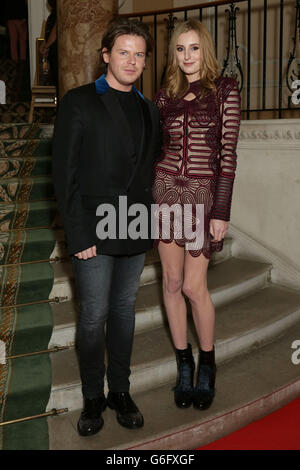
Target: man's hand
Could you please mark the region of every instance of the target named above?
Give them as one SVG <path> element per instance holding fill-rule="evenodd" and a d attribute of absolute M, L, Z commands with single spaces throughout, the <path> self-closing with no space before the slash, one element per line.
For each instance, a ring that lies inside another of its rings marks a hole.
<path fill-rule="evenodd" d="M 210 232 L 214 238 L 213 238 L 212 242 L 217 242 L 222 240 L 225 236 L 228 229 L 228 222 L 222 220 L 212 219 L 210 221 Z"/>
<path fill-rule="evenodd" d="M 96 246 L 95 245 L 90 248 L 81 252 L 75 254 L 75 256 L 79 259 L 87 260 L 88 259 L 97 256 L 96 250 Z"/>

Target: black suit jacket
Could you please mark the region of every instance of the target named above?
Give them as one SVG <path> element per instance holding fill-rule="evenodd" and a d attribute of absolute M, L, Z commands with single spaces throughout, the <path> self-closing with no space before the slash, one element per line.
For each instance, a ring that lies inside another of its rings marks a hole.
<path fill-rule="evenodd" d="M 96 245 L 98 254 L 127 255 L 141 253 L 151 248 L 152 244 L 151 238 L 134 240 L 130 239 L 99 240 L 96 233 L 96 226 L 100 219 L 96 214 L 98 204 L 109 203 L 115 207 L 118 215 L 118 206 L 119 196 L 127 196 L 127 204 L 142 203 L 147 207 L 149 215 L 152 199 L 153 163 L 160 155 L 160 135 L 159 112 L 156 106 L 135 90 L 142 109 L 143 119 L 141 145 L 136 160 L 132 158 L 135 151 L 131 130 L 117 98 L 110 88 L 103 75 L 95 82 L 69 91 L 62 99 L 55 123 L 53 145 L 53 172 L 55 192 L 64 227 L 68 254 L 74 254 Z"/>

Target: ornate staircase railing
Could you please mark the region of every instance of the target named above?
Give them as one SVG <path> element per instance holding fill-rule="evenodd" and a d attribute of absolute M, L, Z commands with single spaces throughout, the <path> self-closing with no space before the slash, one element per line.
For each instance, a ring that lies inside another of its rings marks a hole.
<path fill-rule="evenodd" d="M 122 14 L 127 17 L 148 23 L 153 34 L 155 44 L 152 58 L 139 84 L 140 89 L 151 99 L 163 83 L 168 57 L 168 45 L 176 22 L 193 17 L 197 17 L 206 24 L 214 39 L 216 54 L 219 61 L 221 74 L 234 77 L 239 84 L 242 100 L 243 118 L 268 117 L 272 118 L 293 117 L 300 117 L 300 79 L 300 0 L 220 0 L 216 1 L 208 1 L 186 7 L 181 7 L 170 9 Z"/>

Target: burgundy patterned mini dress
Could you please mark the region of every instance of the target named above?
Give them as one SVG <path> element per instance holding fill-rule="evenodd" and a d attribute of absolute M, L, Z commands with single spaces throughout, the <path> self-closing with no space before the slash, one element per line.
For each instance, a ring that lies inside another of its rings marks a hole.
<path fill-rule="evenodd" d="M 177 218 L 172 216 L 168 233 L 164 233 L 161 212 L 160 216 L 160 228 L 155 246 L 161 241 L 168 243 L 175 241 L 177 245 L 185 247 L 194 258 L 202 253 L 208 260 L 213 252 L 222 250 L 223 242 L 211 242 L 213 238 L 210 234 L 210 219 L 229 221 L 230 217 L 233 184 L 235 176 L 237 154 L 236 150 L 240 123 L 240 96 L 237 83 L 234 79 L 227 77 L 220 77 L 215 81 L 216 91 L 201 97 L 201 84 L 199 80 L 190 84 L 189 93 L 193 93 L 196 98 L 190 101 L 183 98 L 173 100 L 168 97 L 164 89 L 160 90 L 157 95 L 155 101 L 160 111 L 163 140 L 161 158 L 155 163 L 153 193 L 154 201 L 160 208 L 162 204 L 183 208 L 186 204 L 193 208 L 191 219 L 193 230 L 197 221 L 195 209 L 197 204 L 202 206 L 202 218 L 203 226 L 201 243 L 188 246 L 191 239 L 186 237 L 186 233 L 182 227 L 178 227 Z"/>

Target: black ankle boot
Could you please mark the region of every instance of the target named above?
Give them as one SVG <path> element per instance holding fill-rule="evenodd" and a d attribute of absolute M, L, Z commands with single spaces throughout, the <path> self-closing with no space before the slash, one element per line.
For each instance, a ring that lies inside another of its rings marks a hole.
<path fill-rule="evenodd" d="M 193 404 L 195 408 L 202 410 L 208 409 L 211 405 L 213 401 L 215 393 L 215 379 L 216 375 L 215 352 L 214 347 L 212 351 L 204 351 L 200 350 L 199 368 L 198 373 L 196 386 L 194 390 Z"/>
<path fill-rule="evenodd" d="M 193 382 L 195 366 L 194 359 L 192 353 L 192 349 L 190 344 L 188 344 L 188 348 L 183 350 L 174 349 L 176 352 L 177 370 L 178 371 L 176 385 L 173 390 L 174 390 L 174 397 L 176 406 L 180 408 L 186 408 L 190 407 L 193 401 Z"/>

